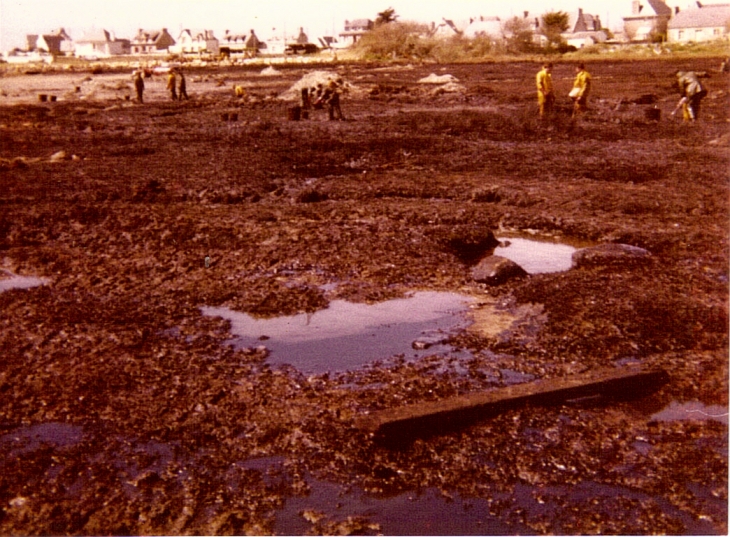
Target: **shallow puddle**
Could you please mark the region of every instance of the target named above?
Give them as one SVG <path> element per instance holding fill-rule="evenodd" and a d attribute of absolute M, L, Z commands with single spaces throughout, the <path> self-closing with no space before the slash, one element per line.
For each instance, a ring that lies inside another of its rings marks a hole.
<path fill-rule="evenodd" d="M 403 354 L 407 359 L 452 351 L 452 347 L 446 343 L 450 336 L 467 327 L 469 323 L 465 314 L 472 299 L 462 294 L 436 292 L 416 292 L 411 297 L 372 304 L 353 303 L 341 300 L 333 300 L 328 308 L 314 313 L 259 320 L 247 314 L 220 307 L 202 307 L 203 315 L 220 317 L 231 322 L 231 331 L 236 337 L 232 343 L 239 347 L 266 346 L 271 353 L 268 360 L 273 365 L 288 364 L 305 373 L 337 372 L 355 369 L 375 360 Z"/>
<path fill-rule="evenodd" d="M 564 506 L 566 501 L 579 505 L 604 505 L 603 514 L 609 518 L 617 503 L 636 505 L 655 501 L 661 511 L 682 521 L 690 534 L 715 534 L 713 526 L 709 520 L 696 520 L 664 499 L 628 488 L 586 481 L 574 485 L 537 487 L 522 483 L 516 483 L 513 492 L 492 492 L 490 500 L 478 498 L 465 498 L 455 492 L 443 494 L 433 488 L 387 496 L 369 494 L 356 487 L 345 489 L 338 485 L 309 477 L 307 481 L 311 491 L 305 496 L 287 498 L 284 505 L 276 514 L 275 533 L 281 535 L 302 535 L 311 532 L 312 526 L 305 518 L 308 513 L 324 515 L 326 521 L 341 522 L 350 517 L 361 517 L 379 526 L 379 530 L 371 534 L 396 535 L 509 535 L 534 534 L 534 530 L 520 520 L 512 519 L 508 523 L 501 517 L 490 514 L 491 506 L 496 502 L 522 513 L 525 519 L 535 521 L 550 519 L 556 528 L 570 534 L 571 524 L 570 515 L 566 516 Z M 722 500 L 702 498 L 708 512 L 721 520 L 725 512 Z M 634 516 L 641 516 L 638 507 Z"/>
<path fill-rule="evenodd" d="M 708 406 L 696 401 L 683 403 L 673 402 L 659 412 L 652 415 L 651 419 L 657 421 L 701 420 L 714 420 L 728 425 L 728 408 L 717 405 L 710 405 Z"/>
<path fill-rule="evenodd" d="M 569 270 L 572 266 L 572 254 L 578 249 L 567 244 L 544 240 L 538 240 L 515 237 L 497 237 L 501 244 L 495 249 L 493 255 L 504 257 L 518 264 L 529 274 L 534 274 L 558 272 Z"/>
<path fill-rule="evenodd" d="M 60 448 L 77 444 L 82 440 L 83 432 L 82 427 L 74 425 L 58 422 L 48 422 L 19 428 L 12 432 L 0 436 L 0 446 L 9 446 L 11 456 L 34 451 L 43 445 L 49 445 Z"/>
<path fill-rule="evenodd" d="M 1 292 L 13 289 L 27 289 L 43 285 L 49 282 L 46 279 L 37 277 L 16 275 L 8 271 L 0 270 L 0 292 Z"/>
<path fill-rule="evenodd" d="M 312 491 L 307 496 L 287 498 L 284 507 L 277 512 L 274 529 L 277 535 L 303 535 L 311 532 L 312 526 L 302 515 L 310 511 L 324 514 L 328 521 L 343 521 L 350 517 L 363 517 L 369 522 L 378 524 L 381 531 L 374 531 L 370 534 L 395 535 L 509 535 L 529 533 L 529 529 L 521 525 L 509 525 L 489 514 L 489 503 L 482 499 L 463 499 L 457 494 L 450 494 L 448 498 L 432 488 L 419 492 L 411 491 L 392 496 L 374 496 L 357 489 L 346 492 L 337 484 L 311 479 L 307 481 Z"/>

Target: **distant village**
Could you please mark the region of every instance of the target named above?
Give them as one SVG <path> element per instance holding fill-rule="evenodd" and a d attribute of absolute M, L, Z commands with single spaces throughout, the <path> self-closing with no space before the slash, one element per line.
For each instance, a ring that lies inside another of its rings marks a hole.
<path fill-rule="evenodd" d="M 344 21 L 344 28 L 336 35 L 308 36 L 301 27 L 298 35 L 288 38 L 280 36 L 259 37 L 254 29 L 240 32 L 225 31 L 223 35 L 217 37 L 211 29 L 183 29 L 174 36 L 167 28 L 153 29 L 139 29 L 132 38 L 120 38 L 108 29 L 93 30 L 74 40 L 63 28 L 45 34 L 30 34 L 26 36 L 26 46 L 5 53 L 4 57 L 7 62 L 21 62 L 42 57 L 72 56 L 92 60 L 124 55 L 145 56 L 189 55 L 218 57 L 225 56 L 252 57 L 260 55 L 310 54 L 324 50 L 335 50 L 351 47 L 361 37 L 374 28 L 374 21 L 367 19 Z M 623 31 L 614 33 L 604 28 L 599 16 L 580 9 L 568 14 L 568 29 L 560 35 L 566 44 L 577 49 L 599 43 L 633 43 L 650 42 L 660 35 L 662 40 L 671 43 L 701 42 L 728 38 L 730 27 L 730 4 L 717 4 L 705 5 L 699 1 L 685 8 L 670 5 L 662 0 L 632 0 L 629 13 L 623 17 Z M 446 39 L 459 36 L 469 39 L 487 35 L 495 39 L 505 38 L 505 21 L 495 16 L 478 16 L 461 22 L 444 18 L 438 23 L 431 23 L 427 30 L 430 37 Z M 540 16 L 525 11 L 522 15 L 525 25 L 532 29 L 537 45 L 547 38 L 540 33 Z"/>

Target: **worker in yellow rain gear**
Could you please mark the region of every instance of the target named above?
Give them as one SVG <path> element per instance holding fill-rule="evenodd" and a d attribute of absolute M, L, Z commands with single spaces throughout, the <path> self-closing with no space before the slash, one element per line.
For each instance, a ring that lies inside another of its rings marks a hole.
<path fill-rule="evenodd" d="M 166 89 L 170 91 L 171 99 L 176 102 L 177 99 L 177 93 L 176 78 L 174 70 L 170 70 L 168 76 Z"/>
<path fill-rule="evenodd" d="M 547 62 L 537 74 L 536 79 L 538 101 L 540 118 L 544 118 L 550 116 L 553 111 L 555 98 L 554 97 L 552 81 L 552 71 L 553 63 Z"/>
<path fill-rule="evenodd" d="M 678 71 L 676 74 L 678 86 L 680 93 L 681 99 L 679 103 L 672 114 L 673 117 L 681 105 L 683 113 L 684 122 L 695 121 L 699 118 L 700 104 L 702 99 L 707 95 L 707 91 L 700 82 L 698 78 L 707 77 L 707 73 L 688 72 Z"/>
<path fill-rule="evenodd" d="M 573 117 L 574 119 L 576 117 L 587 109 L 587 98 L 591 88 L 591 75 L 585 68 L 585 64 L 581 63 L 575 68 L 576 76 L 574 80 L 573 87 L 569 95 L 574 100 Z"/>

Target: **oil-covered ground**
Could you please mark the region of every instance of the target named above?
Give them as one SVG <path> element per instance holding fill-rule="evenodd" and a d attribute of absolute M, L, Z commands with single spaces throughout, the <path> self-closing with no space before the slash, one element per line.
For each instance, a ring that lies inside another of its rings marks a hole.
<path fill-rule="evenodd" d="M 189 102 L 168 102 L 162 79 L 148 79 L 145 105 L 124 98 L 132 93 L 129 73 L 6 75 L 0 81 L 0 259 L 4 282 L 17 275 L 44 279 L 0 291 L 0 534 L 261 534 L 276 533 L 727 534 L 728 455 L 728 205 L 730 97 L 718 60 L 589 63 L 594 82 L 589 111 L 574 123 L 568 115 L 572 65 L 555 65 L 558 115 L 545 123 L 536 119 L 535 64 L 419 65 L 350 65 L 326 68 L 348 83 L 341 102 L 346 121 L 328 121 L 319 109 L 306 121 L 288 121 L 286 95 L 309 72 L 286 65 L 263 74 L 261 68 L 187 70 Z M 471 308 L 502 312 L 500 329 L 461 331 L 450 339 L 455 355 L 385 356 L 363 368 L 313 375 L 267 363 L 266 339 L 249 348 L 232 347 L 229 321 L 203 314 L 201 308 L 223 306 L 263 318 L 317 312 L 335 300 L 373 304 L 419 291 L 459 292 L 475 298 Z M 509 382 L 560 377 L 634 363 L 663 368 L 671 380 L 657 391 L 615 401 L 589 400 L 557 406 L 516 408 L 448 434 L 420 438 L 393 450 L 354 428 L 355 418 L 368 412 L 503 386 Z M 519 278 L 495 287 L 474 282 L 471 270 L 490 231 L 589 244 L 622 243 L 649 250 L 650 257 Z M 677 68 L 709 71 L 700 122 L 685 124 L 669 116 L 678 99 L 673 83 Z M 456 77 L 446 85 L 417 82 L 431 73 Z M 646 110 L 655 106 L 663 112 L 658 122 L 647 119 Z M 56 102 L 38 103 L 39 91 L 59 96 Z M 657 418 L 666 407 L 680 409 L 672 419 Z M 248 96 L 236 100 L 232 85 L 245 86 Z M 415 514 L 424 503 L 439 520 Z M 235 111 L 237 121 L 220 119 Z"/>

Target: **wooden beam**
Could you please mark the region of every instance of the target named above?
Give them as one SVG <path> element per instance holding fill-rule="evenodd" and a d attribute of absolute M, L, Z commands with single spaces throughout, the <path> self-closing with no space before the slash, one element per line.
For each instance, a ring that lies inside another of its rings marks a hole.
<path fill-rule="evenodd" d="M 429 436 L 450 431 L 486 417 L 492 416 L 510 408 L 526 404 L 555 404 L 570 400 L 599 395 L 623 399 L 645 395 L 668 381 L 668 374 L 660 369 L 647 370 L 640 367 L 606 368 L 568 377 L 543 380 L 515 385 L 483 392 L 473 393 L 437 401 L 419 403 L 403 407 L 378 411 L 356 418 L 355 426 L 361 430 L 372 433 L 379 439 L 404 440 L 417 436 Z"/>

